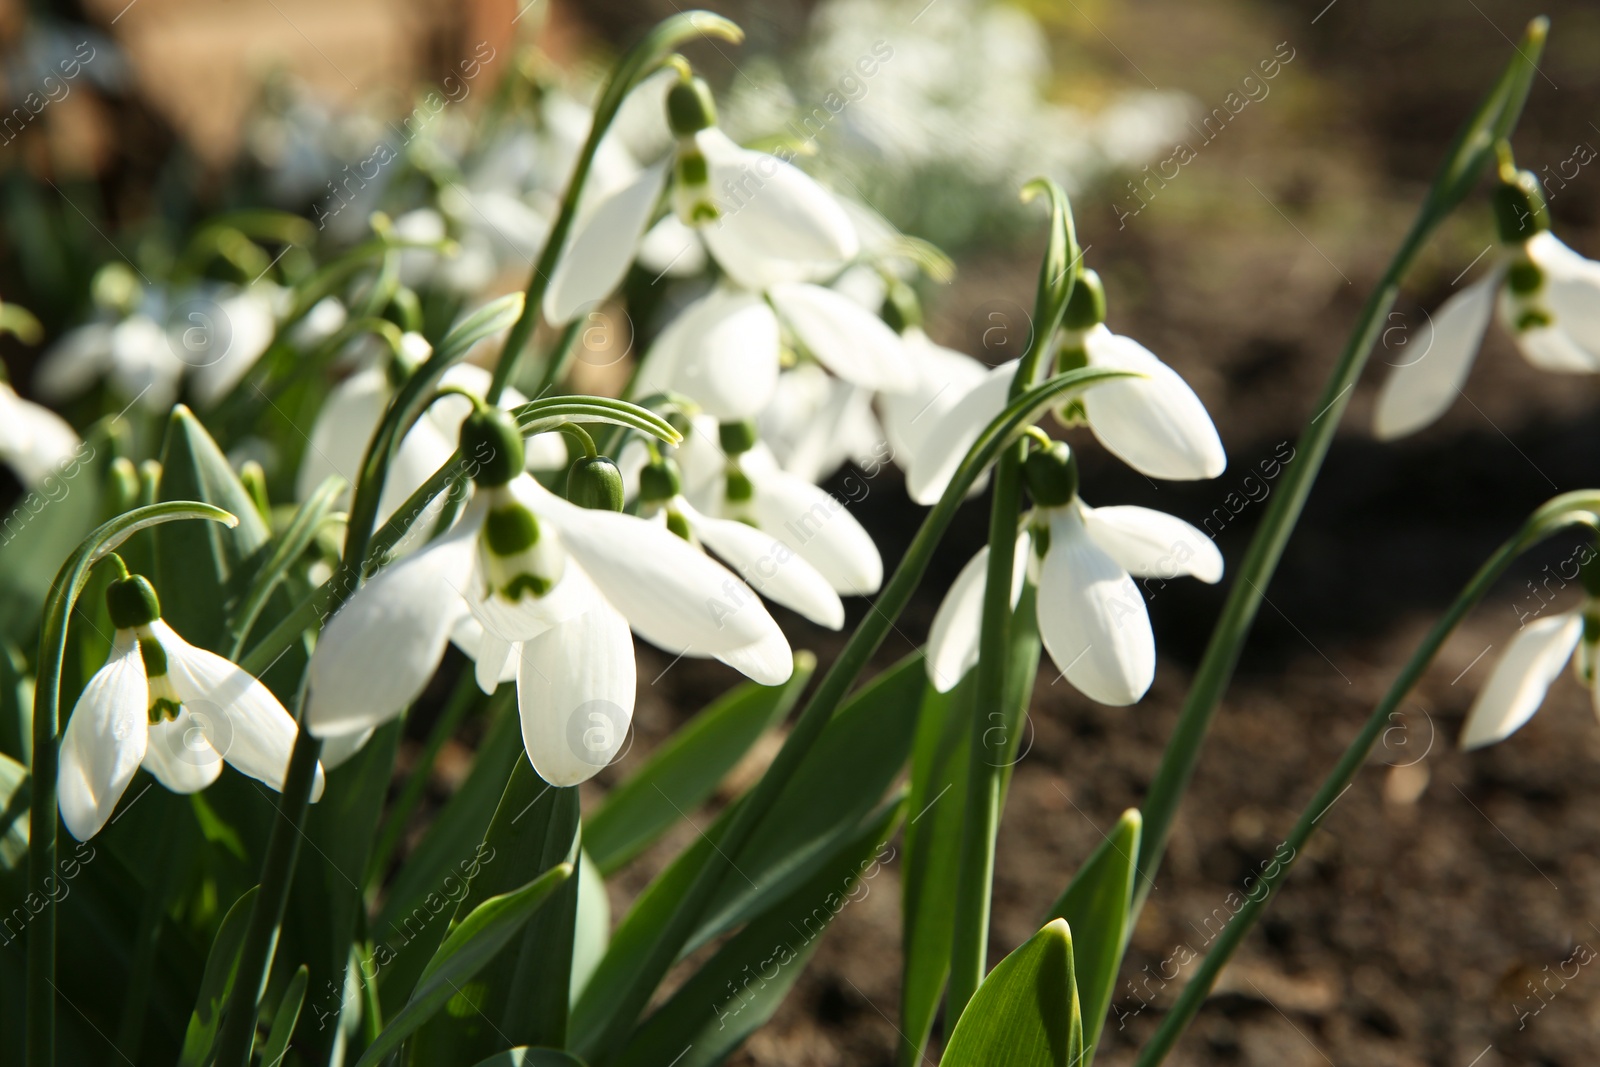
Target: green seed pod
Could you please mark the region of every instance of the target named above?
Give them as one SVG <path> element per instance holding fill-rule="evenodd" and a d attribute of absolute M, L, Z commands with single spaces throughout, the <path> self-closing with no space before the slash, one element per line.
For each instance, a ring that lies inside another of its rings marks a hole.
<path fill-rule="evenodd" d="M 920 304 L 914 291 L 909 285 L 896 280 L 889 287 L 881 312 L 881 318 L 897 333 L 903 333 L 908 329 L 922 326 L 923 320 Z"/>
<path fill-rule="evenodd" d="M 719 438 L 721 449 L 726 455 L 731 457 L 743 454 L 753 448 L 758 438 L 756 427 L 750 419 L 722 423 L 719 427 Z"/>
<path fill-rule="evenodd" d="M 666 103 L 669 126 L 676 137 L 687 137 L 716 124 L 716 108 L 709 88 L 704 80 L 697 76 L 674 85 L 668 94 Z"/>
<path fill-rule="evenodd" d="M 107 609 L 113 624 L 118 630 L 147 626 L 161 617 L 158 597 L 149 581 L 141 575 L 132 575 L 113 581 L 106 589 Z"/>
<path fill-rule="evenodd" d="M 1077 494 L 1079 478 L 1075 457 L 1065 442 L 1055 441 L 1048 447 L 1031 451 L 1024 463 L 1023 473 L 1026 486 L 1034 501 L 1042 507 L 1058 507 L 1069 503 Z"/>
<path fill-rule="evenodd" d="M 477 484 L 486 488 L 504 486 L 523 471 L 525 456 L 522 435 L 511 416 L 501 410 L 484 407 L 474 411 L 463 421 L 459 438 L 460 449 Z"/>
<path fill-rule="evenodd" d="M 1549 218 L 1545 200 L 1537 178 L 1529 171 L 1517 170 L 1513 181 L 1503 180 L 1496 185 L 1492 198 L 1498 233 L 1501 243 L 1509 245 L 1520 244 L 1549 228 Z"/>
<path fill-rule="evenodd" d="M 623 481 L 618 467 L 610 458 L 603 456 L 579 457 L 570 467 L 567 482 L 567 497 L 570 502 L 584 508 L 599 510 L 621 511 L 624 503 Z"/>
<path fill-rule="evenodd" d="M 1095 270 L 1085 268 L 1080 270 L 1079 276 L 1069 298 L 1062 322 L 1063 329 L 1080 331 L 1089 329 L 1104 322 L 1106 315 L 1106 301 L 1103 283 Z"/>
<path fill-rule="evenodd" d="M 647 502 L 655 502 L 671 500 L 681 493 L 681 474 L 677 463 L 672 458 L 666 458 L 646 466 L 640 473 L 640 500 Z"/>

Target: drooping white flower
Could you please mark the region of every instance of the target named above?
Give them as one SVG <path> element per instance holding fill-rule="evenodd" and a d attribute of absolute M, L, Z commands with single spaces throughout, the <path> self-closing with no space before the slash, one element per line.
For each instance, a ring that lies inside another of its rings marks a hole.
<path fill-rule="evenodd" d="M 665 328 L 645 358 L 635 389 L 642 395 L 666 389 L 692 398 L 708 413 L 721 420 L 752 419 L 766 408 L 774 395 L 783 361 L 785 335 L 804 353 L 837 378 L 866 390 L 894 392 L 911 389 L 916 377 L 899 338 L 879 318 L 837 291 L 809 282 L 783 282 L 755 292 L 723 284 L 690 306 Z"/>
<path fill-rule="evenodd" d="M 100 379 L 106 377 L 119 395 L 151 411 L 167 411 L 175 401 L 186 364 L 176 356 L 165 329 L 149 311 L 158 310 L 152 306 L 116 321 L 95 321 L 69 330 L 42 356 L 35 381 L 40 396 L 53 401 L 66 400 L 83 392 Z"/>
<path fill-rule="evenodd" d="M 402 336 L 402 350 L 394 370 L 372 365 L 354 373 L 333 386 L 312 425 L 296 480 L 297 497 L 303 501 L 329 475 L 338 475 L 353 484 L 370 441 L 394 395 L 392 372 L 407 373 L 427 358 L 432 348 L 421 335 L 409 331 Z M 472 407 L 466 396 L 444 395 L 431 404 L 403 438 L 391 462 L 378 510 L 378 522 L 386 521 L 453 453 L 460 426 Z M 565 446 L 558 433 L 537 434 L 525 448 L 531 468 L 552 469 L 565 462 Z M 488 370 L 463 362 L 447 369 L 439 384 L 483 397 L 492 377 Z M 501 407 L 508 409 L 527 403 L 526 397 L 513 387 L 502 392 Z"/>
<path fill-rule="evenodd" d="M 819 573 L 840 595 L 867 595 L 878 591 L 883 579 L 882 559 L 871 537 L 851 513 L 846 502 L 782 468 L 748 422 L 715 423 L 703 415 L 695 420 L 678 457 L 683 470 L 684 494 L 703 515 L 748 523 L 784 544 Z"/>
<path fill-rule="evenodd" d="M 1130 466 L 1148 476 L 1170 480 L 1195 480 L 1216 477 L 1226 468 L 1226 455 L 1215 427 L 1202 402 L 1180 376 L 1135 340 L 1115 334 L 1104 326 L 1104 291 L 1094 270 L 1082 270 L 1064 320 L 1057 370 L 1086 366 L 1128 371 L 1139 376 L 1101 381 L 1056 412 L 1064 424 L 1085 423 L 1100 443 Z M 1018 362 L 1012 361 L 993 369 L 932 425 L 923 444 L 913 453 L 907 473 L 908 492 L 920 504 L 936 503 L 981 431 L 1005 409 Z"/>
<path fill-rule="evenodd" d="M 884 430 L 873 410 L 874 393 L 848 381 L 830 376 L 820 365 L 806 361 L 781 373 L 771 398 L 756 420 L 760 435 L 786 471 L 811 483 L 823 482 L 849 460 L 872 475 L 893 452 L 886 443 Z M 901 394 L 882 394 L 883 403 L 901 400 Z"/>
<path fill-rule="evenodd" d="M 612 294 L 638 253 L 659 203 L 670 185 L 670 204 L 680 226 L 655 235 L 652 259 L 660 258 L 664 245 L 678 244 L 676 255 L 687 254 L 686 228 L 699 236 L 724 272 L 743 288 L 757 291 L 784 282 L 809 280 L 836 268 L 856 253 L 859 242 L 847 216 L 830 194 L 803 172 L 770 154 L 740 148 L 715 126 L 715 110 L 704 82 L 695 79 L 674 85 L 667 94 L 668 120 L 677 142 L 672 158 L 646 168 L 624 187 L 587 203 L 573 230 L 546 293 L 543 308 L 547 320 L 559 325 L 571 320 L 581 309 Z"/>
<path fill-rule="evenodd" d="M 640 473 L 640 515 L 660 519 L 674 534 L 715 554 L 727 563 L 756 592 L 799 613 L 821 625 L 838 631 L 844 623 L 844 609 L 838 593 L 823 575 L 785 543 L 748 521 L 713 517 L 700 512 L 682 494 L 682 480 L 676 463 L 671 458 L 650 463 Z"/>
<path fill-rule="evenodd" d="M 268 349 L 277 328 L 274 305 L 279 289 L 265 282 L 251 287 L 220 292 L 178 308 L 179 319 L 170 325 L 179 355 L 189 368 L 195 400 L 204 408 L 216 404 L 237 385 Z"/>
<path fill-rule="evenodd" d="M 50 409 L 18 396 L 8 382 L 0 378 L 0 460 L 12 468 L 26 488 L 31 489 L 70 464 L 82 443 L 71 425 Z"/>
<path fill-rule="evenodd" d="M 1502 177 L 1496 201 L 1501 247 L 1486 276 L 1450 297 L 1426 323 L 1383 384 L 1374 412 L 1374 433 L 1388 441 L 1415 433 L 1438 420 L 1459 394 L 1479 350 L 1492 313 L 1497 309 L 1500 321 L 1528 362 L 1541 369 L 1559 373 L 1600 373 L 1600 264 L 1576 253 L 1548 231 L 1548 214 L 1531 173 L 1521 172 L 1513 178 Z"/>
<path fill-rule="evenodd" d="M 462 451 L 482 458 L 474 494 L 457 526 L 442 538 L 379 572 L 327 623 L 310 664 L 309 722 L 319 735 L 353 734 L 394 716 L 416 697 L 433 673 L 451 635 L 478 641 L 473 653 L 480 684 L 490 690 L 502 680 L 515 657 L 526 746 L 535 768 L 552 784 L 572 785 L 593 775 L 615 754 L 627 732 L 633 706 L 632 631 L 671 653 L 720 659 L 765 684 L 779 684 L 793 671 L 789 644 L 748 585 L 656 522 L 612 511 L 583 508 L 556 497 L 523 473 L 520 439 L 502 416 L 480 409 L 462 425 Z M 477 628 L 460 625 L 469 612 Z"/>
<path fill-rule="evenodd" d="M 1503 741 L 1527 722 L 1541 706 L 1552 683 L 1578 650 L 1579 654 L 1574 664 L 1576 677 L 1590 693 L 1596 712 L 1600 716 L 1600 685 L 1597 681 L 1597 647 L 1600 643 L 1600 601 L 1591 595 L 1576 609 L 1539 618 L 1524 625 L 1501 656 L 1467 716 L 1458 744 L 1464 749 L 1475 749 Z"/>
<path fill-rule="evenodd" d="M 1155 645 L 1144 598 L 1134 578 L 1167 580 L 1185 574 L 1213 584 L 1222 577 L 1223 560 L 1214 543 L 1198 528 L 1165 513 L 1134 506 L 1091 508 L 1077 496 L 1075 460 L 1060 442 L 1032 456 L 1027 469 L 1027 483 L 1037 505 L 1017 539 L 1011 599 L 1014 606 L 1021 594 L 1024 574 L 1037 586 L 1036 614 L 1041 641 L 1061 674 L 1076 688 L 1099 703 L 1122 707 L 1139 701 L 1154 677 Z M 926 660 L 930 680 L 939 691 L 949 691 L 977 661 L 988 554 L 987 546 L 965 566 L 945 596 L 930 630 Z"/>
<path fill-rule="evenodd" d="M 59 808 L 64 823 L 75 838 L 85 840 L 102 830 L 140 765 L 172 791 L 186 793 L 204 788 L 218 777 L 223 762 L 277 790 L 281 790 L 297 732 L 293 718 L 263 684 L 224 657 L 188 644 L 162 620 L 154 590 L 142 576 L 119 578 L 108 587 L 107 600 L 115 630 L 109 661 L 87 683 L 62 734 L 59 771 Z M 318 766 L 311 799 L 320 798 L 324 773 Z"/>

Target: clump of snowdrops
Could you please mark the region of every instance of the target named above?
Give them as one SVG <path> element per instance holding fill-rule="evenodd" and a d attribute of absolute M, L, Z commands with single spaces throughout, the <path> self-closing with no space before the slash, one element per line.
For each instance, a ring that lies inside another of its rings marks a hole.
<path fill-rule="evenodd" d="M 1381 437 L 1419 430 L 1449 405 L 1495 308 L 1530 360 L 1555 372 L 1600 370 L 1600 270 L 1554 237 L 1537 183 L 1509 150 L 1546 29 L 1538 20 L 1461 133 L 1327 382 L 1240 567 L 1143 807 L 1125 814 L 1025 942 L 989 969 L 989 909 L 999 817 L 1041 656 L 1092 701 L 1133 706 L 1151 686 L 1157 655 L 1139 578 L 1225 580 L 1213 541 L 1181 517 L 1106 501 L 1079 477 L 1078 450 L 1101 447 L 1151 479 L 1213 479 L 1227 466 L 1218 431 L 1193 389 L 1141 343 L 1077 245 L 1067 196 L 1048 180 L 1024 189 L 1048 209 L 1029 343 L 1018 359 L 995 368 L 929 339 L 919 303 L 949 264 L 775 153 L 742 146 L 720 131 L 712 93 L 676 50 L 696 38 L 741 39 L 733 23 L 694 11 L 665 21 L 618 63 L 592 111 L 526 83 L 501 92 L 467 147 L 420 149 L 359 242 L 322 244 L 310 220 L 257 211 L 214 218 L 158 278 L 115 262 L 95 276 L 92 316 L 44 353 L 35 387 L 45 398 L 116 412 L 80 428 L 0 384 L 0 453 L 29 491 L 5 524 L 8 611 L 0 759 L 4 1053 L 34 1065 L 113 1061 L 203 1064 L 709 1064 L 722 1061 L 774 1013 L 838 913 L 897 855 L 905 898 L 899 1062 L 1077 1064 L 1093 1059 L 1130 936 L 1218 702 L 1399 284 L 1436 226 L 1489 180 L 1502 249 L 1484 276 L 1441 308 L 1421 356 L 1386 381 L 1376 416 Z M 1600 526 L 1600 492 L 1553 499 L 1472 577 L 1304 809 L 1280 856 L 1198 965 L 1138 1060 L 1161 1063 L 1412 684 L 1462 616 L 1522 551 L 1561 526 Z M 1600 613 L 1592 601 L 1524 628 L 1473 708 L 1463 743 L 1498 742 L 1524 723 L 1569 658 L 1593 687 Z M 643 759 L 628 753 L 640 639 L 675 657 L 715 658 L 747 677 Z M 922 650 L 869 680 L 861 674 L 924 574 L 954 513 L 987 484 L 990 538 L 947 591 Z M 892 573 L 847 504 L 818 486 L 847 462 L 900 465 L 911 497 L 932 509 Z M 617 316 L 644 276 L 672 288 L 621 399 L 565 391 L 589 331 Z M 604 881 L 710 798 L 734 766 L 783 723 L 776 754 L 613 922 Z M 872 602 L 827 670 L 792 645 L 767 603 L 840 630 L 849 597 Z M 419 832 L 409 834 L 435 758 L 464 729 L 478 739 L 470 773 Z M 395 776 L 405 716 L 426 705 L 451 645 L 467 659 L 413 764 Z M 582 812 L 577 786 L 616 762 L 621 782 Z M 493 277 L 531 259 L 526 291 L 495 295 Z M 7 305 L 0 325 L 31 344 L 39 324 Z"/>

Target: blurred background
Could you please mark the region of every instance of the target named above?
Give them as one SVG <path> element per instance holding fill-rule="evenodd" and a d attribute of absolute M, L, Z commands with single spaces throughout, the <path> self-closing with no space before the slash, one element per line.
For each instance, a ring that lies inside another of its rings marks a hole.
<path fill-rule="evenodd" d="M 997 364 L 1018 351 L 1041 245 L 1041 213 L 1017 203 L 1019 184 L 1042 172 L 1069 186 L 1088 262 L 1106 278 L 1111 324 L 1174 364 L 1211 408 L 1231 460 L 1215 482 L 1154 484 L 1098 452 L 1082 457 L 1089 501 L 1153 505 L 1202 525 L 1236 563 L 1353 322 L 1405 229 L 1446 146 L 1534 14 L 1553 16 L 1551 43 L 1515 143 L 1519 162 L 1547 180 L 1557 234 L 1582 253 L 1599 257 L 1600 8 L 1580 2 L 1310 0 L 1303 2 L 827 0 L 706 4 L 745 26 L 743 48 L 701 46 L 691 56 L 717 87 L 728 129 L 739 139 L 817 136 L 807 169 L 955 259 L 953 280 L 925 294 L 932 338 Z M 584 99 L 616 52 L 677 6 L 670 0 L 96 0 L 56 5 L 0 0 L 0 299 L 32 308 L 48 330 L 45 346 L 2 350 L 10 376 L 26 396 L 35 355 L 90 314 L 88 281 L 104 263 L 159 264 L 204 217 L 242 204 L 286 207 L 353 240 L 380 190 L 351 175 L 421 120 L 441 143 L 478 118 L 508 74 Z M 1555 573 L 1577 543 L 1564 540 L 1527 559 L 1458 632 L 1323 829 L 1171 1062 L 1191 1064 L 1558 1065 L 1595 1063 L 1600 974 L 1546 981 L 1579 947 L 1600 945 L 1600 731 L 1579 685 L 1558 683 L 1545 710 L 1506 744 L 1466 757 L 1453 746 L 1465 710 L 1519 621 L 1580 599 Z M 1431 310 L 1467 277 L 1493 238 L 1487 199 L 1478 196 L 1443 229 L 1408 282 L 1277 577 L 1213 733 L 1126 966 L 1100 1062 L 1124 1064 L 1181 987 L 1182 962 L 1206 946 L 1227 899 L 1268 857 L 1415 643 L 1476 565 L 1544 498 L 1597 482 L 1600 386 L 1532 371 L 1494 329 L 1459 404 L 1427 433 L 1381 448 L 1368 433 L 1373 388 Z M 1134 709 L 1104 709 L 1042 675 L 1003 825 L 996 893 L 996 958 L 1022 940 L 1120 811 L 1140 802 L 1222 598 L 1220 590 L 1176 583 L 1153 591 L 1151 611 L 1163 657 L 1152 694 Z M 790 1001 L 740 1055 L 749 1064 L 890 1064 L 896 1037 L 899 893 L 892 865 L 844 912 Z M 730 681 L 718 665 L 687 660 L 640 697 L 636 743 L 644 752 Z M 920 641 L 946 584 L 984 538 L 984 508 L 971 504 L 883 657 L 886 664 Z M 854 506 L 893 564 L 921 516 L 887 469 Z M 686 826 L 617 879 L 617 910 L 694 831 Z M 448 797 L 471 751 L 461 744 L 437 763 L 429 795 Z M 794 642 L 829 658 L 839 638 L 786 616 Z M 492 260 L 506 291 L 522 288 L 527 266 L 513 254 Z"/>

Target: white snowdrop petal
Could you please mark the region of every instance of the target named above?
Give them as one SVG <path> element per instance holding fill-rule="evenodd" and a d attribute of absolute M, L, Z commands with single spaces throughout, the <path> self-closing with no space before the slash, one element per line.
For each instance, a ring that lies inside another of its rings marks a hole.
<path fill-rule="evenodd" d="M 982 616 L 982 606 L 988 562 L 988 547 L 984 546 L 963 568 L 947 591 L 936 613 L 929 632 L 925 655 L 929 680 L 938 692 L 949 692 L 978 661 Z M 1026 576 L 1031 539 L 1026 529 L 1017 539 L 1013 569 L 1012 605 L 1018 601 Z"/>
<path fill-rule="evenodd" d="M 576 225 L 547 288 L 543 304 L 544 315 L 553 325 L 562 325 L 571 320 L 582 307 L 607 298 L 621 282 L 633 260 L 662 189 L 667 173 L 665 163 L 650 167 L 609 197 L 597 203 Z"/>
<path fill-rule="evenodd" d="M 379 368 L 370 368 L 356 373 L 333 386 L 314 420 L 296 479 L 296 498 L 304 501 L 327 476 L 336 475 L 353 485 L 367 446 L 389 403 L 390 391 L 386 375 Z M 351 490 L 347 487 L 340 500 L 348 501 Z"/>
<path fill-rule="evenodd" d="M 1111 506 L 1098 508 L 1085 508 L 1084 525 L 1091 539 L 1134 577 L 1170 578 L 1185 574 L 1209 583 L 1221 580 L 1224 568 L 1223 558 L 1213 540 L 1193 525 L 1163 512 L 1136 506 Z"/>
<path fill-rule="evenodd" d="M 475 529 L 465 521 L 445 537 L 379 571 L 326 622 L 311 660 L 307 720 L 313 732 L 326 737 L 369 729 L 399 714 L 422 690 L 437 668 L 456 617 L 467 610 L 461 594 L 472 571 Z"/>
<path fill-rule="evenodd" d="M 1459 742 L 1462 749 L 1473 749 L 1501 741 L 1522 726 L 1542 704 L 1549 686 L 1568 662 L 1582 634 L 1582 617 L 1576 613 L 1565 613 L 1538 619 L 1524 626 L 1510 642 L 1469 712 Z"/>
<path fill-rule="evenodd" d="M 636 633 L 663 649 L 704 657 L 744 647 L 762 638 L 774 624 L 754 592 L 727 569 L 657 523 L 621 513 L 577 508 L 555 497 L 528 479 L 518 479 L 512 487 L 541 518 L 548 516 L 559 526 L 569 553 L 613 607 L 622 613 Z"/>
<path fill-rule="evenodd" d="M 243 290 L 224 297 L 215 304 L 215 322 L 192 317 L 192 324 L 179 323 L 176 327 L 210 331 L 205 350 L 190 364 L 196 400 L 204 408 L 217 403 L 241 381 L 270 345 L 276 328 L 270 296 L 255 290 Z"/>
<path fill-rule="evenodd" d="M 673 213 L 669 213 L 646 233 L 640 244 L 637 257 L 641 266 L 659 275 L 683 277 L 699 274 L 707 265 L 707 253 L 704 245 L 696 231 L 685 224 Z"/>
<path fill-rule="evenodd" d="M 1138 372 L 1141 378 L 1104 381 L 1084 390 L 1081 400 L 1092 432 L 1108 450 L 1143 474 L 1170 480 L 1196 480 L 1216 477 L 1226 468 L 1226 456 L 1212 420 L 1199 398 L 1178 374 L 1137 341 L 1113 333 L 1102 325 L 1091 330 L 1084 340 L 1090 366 Z"/>
<path fill-rule="evenodd" d="M 31 489 L 67 465 L 78 450 L 80 440 L 72 426 L 50 409 L 21 398 L 4 382 L 0 380 L 0 457 L 13 467 L 24 486 Z"/>
<path fill-rule="evenodd" d="M 859 244 L 854 227 L 837 200 L 804 172 L 768 154 L 740 148 L 714 127 L 696 133 L 696 141 L 708 164 L 708 182 L 721 213 L 719 220 L 700 229 L 707 245 L 723 269 L 747 288 L 759 289 L 776 280 L 797 280 L 833 269 L 856 254 Z"/>
<path fill-rule="evenodd" d="M 166 653 L 172 685 L 192 719 L 219 755 L 235 769 L 281 791 L 297 733 L 294 719 L 263 683 L 224 657 L 189 644 L 160 619 L 150 627 Z M 323 775 L 319 765 L 311 798 L 314 802 L 321 795 Z"/>
<path fill-rule="evenodd" d="M 627 620 L 597 596 L 592 609 L 523 644 L 516 681 L 523 737 L 529 759 L 542 778 L 555 786 L 572 786 L 589 779 L 613 759 L 626 739 L 634 705 L 636 682 L 633 644 Z"/>
<path fill-rule="evenodd" d="M 512 643 L 485 629 L 480 640 L 474 657 L 475 667 L 475 679 L 482 692 L 492 695 L 504 679 L 508 669 L 514 674 L 515 669 L 513 660 L 516 649 Z"/>
<path fill-rule="evenodd" d="M 1037 615 L 1042 642 L 1056 665 L 1070 683 L 1092 699 L 1107 705 L 1124 706 L 1137 702 L 1148 689 L 1154 677 L 1155 647 L 1145 602 L 1129 574 L 1090 539 L 1079 516 L 1065 508 L 1049 515 L 1050 544 L 1040 568 Z"/>
<path fill-rule="evenodd" d="M 456 441 L 445 436 L 427 419 L 419 419 L 405 435 L 391 460 L 378 508 L 378 523 L 386 522 L 455 452 Z M 436 497 L 433 506 L 437 507 L 441 498 Z"/>
<path fill-rule="evenodd" d="M 1600 371 L 1600 352 L 1592 352 L 1579 345 L 1576 341 L 1559 322 L 1551 327 L 1541 327 L 1512 333 L 1519 351 L 1529 363 L 1542 370 L 1555 373 L 1586 374 Z"/>
<path fill-rule="evenodd" d="M 926 434 L 925 445 L 910 457 L 906 475 L 908 493 L 916 503 L 930 506 L 939 500 L 969 450 L 985 427 L 1005 409 L 1011 384 L 1018 364 L 1014 361 L 989 370 L 987 376 L 931 425 Z"/>
<path fill-rule="evenodd" d="M 727 421 L 753 417 L 765 407 L 777 383 L 780 359 L 779 325 L 771 309 L 755 294 L 724 290 L 716 290 L 684 312 L 684 328 L 677 341 L 681 348 L 670 386 L 699 402 L 706 412 L 720 420 Z"/>
<path fill-rule="evenodd" d="M 1374 416 L 1374 433 L 1381 440 L 1391 440 L 1414 433 L 1436 421 L 1455 399 L 1480 348 L 1503 272 L 1500 268 L 1447 299 L 1411 341 L 1398 351 L 1396 365 L 1380 390 Z"/>
<path fill-rule="evenodd" d="M 897 463 L 903 467 L 928 443 L 932 431 L 942 417 L 984 379 L 988 369 L 982 362 L 964 354 L 931 342 L 919 327 L 902 333 L 902 342 L 916 372 L 918 385 L 912 392 L 882 395 L 877 399 L 883 418 L 883 427 Z"/>
<path fill-rule="evenodd" d="M 185 794 L 197 792 L 207 787 L 221 775 L 223 761 L 192 714 L 185 708 L 172 720 L 149 726 L 149 742 L 142 764 L 165 788 L 176 793 Z"/>
<path fill-rule="evenodd" d="M 865 595 L 877 592 L 883 581 L 882 559 L 872 539 L 843 502 L 825 490 L 777 468 L 757 475 L 750 471 L 755 491 L 750 507 L 759 526 L 786 545 L 818 571 L 839 594 Z"/>
<path fill-rule="evenodd" d="M 778 314 L 806 349 L 834 375 L 867 389 L 889 392 L 909 392 L 917 386 L 917 376 L 899 336 L 878 317 L 848 298 L 826 287 L 803 282 L 772 286 L 767 292 Z"/>
<path fill-rule="evenodd" d="M 780 685 L 789 680 L 793 671 L 793 652 L 781 629 L 775 626 L 759 641 L 740 649 L 717 654 L 716 659 L 739 671 L 760 685 L 773 686 Z"/>
<path fill-rule="evenodd" d="M 320 762 L 324 771 L 331 772 L 346 762 L 364 747 L 375 731 L 370 729 L 353 733 L 338 735 L 324 739 L 320 755 Z"/>
<path fill-rule="evenodd" d="M 1545 286 L 1541 295 L 1555 318 L 1555 327 L 1567 335 L 1573 345 L 1588 355 L 1589 371 L 1600 367 L 1600 263 L 1587 259 L 1565 245 L 1548 230 L 1528 241 L 1527 251 L 1531 259 L 1545 271 Z"/>
<path fill-rule="evenodd" d="M 58 768 L 58 803 L 62 820 L 73 837 L 82 842 L 103 829 L 144 757 L 148 740 L 148 692 L 145 671 L 137 640 L 130 631 L 118 631 L 108 662 L 92 676 L 76 703 L 61 737 Z"/>
<path fill-rule="evenodd" d="M 707 547 L 723 559 L 758 593 L 798 612 L 814 622 L 835 630 L 841 629 L 844 621 L 844 609 L 839 597 L 826 578 L 788 546 L 764 531 L 739 521 L 713 518 L 691 512 L 686 515 L 694 532 Z"/>
<path fill-rule="evenodd" d="M 84 392 L 108 370 L 112 353 L 112 325 L 105 323 L 90 323 L 68 331 L 42 357 L 35 372 L 33 386 L 41 397 L 54 401 L 64 400 Z"/>

